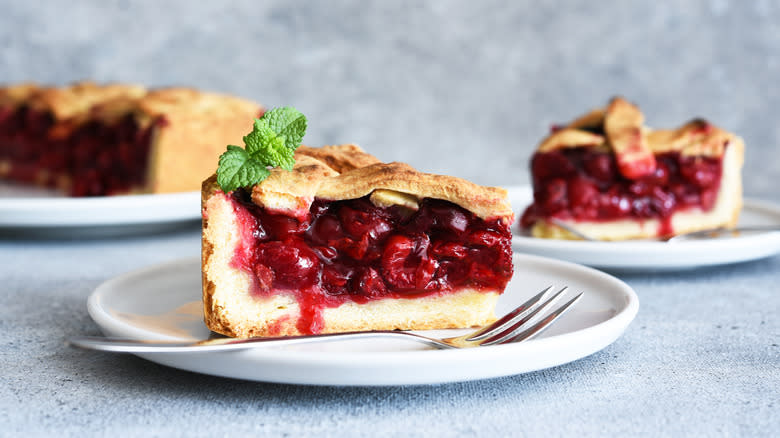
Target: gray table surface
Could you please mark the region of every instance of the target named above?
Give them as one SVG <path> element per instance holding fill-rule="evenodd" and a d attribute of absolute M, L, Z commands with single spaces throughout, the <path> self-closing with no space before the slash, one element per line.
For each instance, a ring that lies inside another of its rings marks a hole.
<path fill-rule="evenodd" d="M 244 95 L 272 106 L 294 104 L 310 118 L 307 144 L 357 142 L 384 160 L 404 160 L 426 171 L 454 174 L 491 186 L 527 183 L 526 163 L 535 145 L 551 123 L 570 118 L 618 93 L 640 103 L 651 126 L 674 126 L 697 114 L 742 135 L 746 139 L 745 191 L 748 196 L 780 204 L 778 154 L 780 102 L 780 6 L 773 2 L 685 1 L 621 2 L 610 5 L 588 1 L 382 2 L 187 2 L 78 1 L 56 3 L 0 1 L 0 83 L 28 80 L 59 84 L 85 78 L 137 82 L 149 85 L 186 85 Z M 672 273 L 614 273 L 633 287 L 641 298 L 640 312 L 625 334 L 608 348 L 576 362 L 528 374 L 490 380 L 431 386 L 364 388 L 316 387 L 255 383 L 206 376 L 168 368 L 135 357 L 87 352 L 68 348 L 62 342 L 68 336 L 100 333 L 85 311 L 86 299 L 98 284 L 128 270 L 199 254 L 199 225 L 194 222 L 172 232 L 111 238 L 53 239 L 0 235 L 0 330 L 0 436 L 211 436 L 215 435 L 312 436 L 777 436 L 780 425 L 780 297 L 780 258 Z"/>

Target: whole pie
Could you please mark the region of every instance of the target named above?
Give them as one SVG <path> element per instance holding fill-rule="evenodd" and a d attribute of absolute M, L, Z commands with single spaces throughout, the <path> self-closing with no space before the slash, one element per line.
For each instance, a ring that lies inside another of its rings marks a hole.
<path fill-rule="evenodd" d="M 0 88 L 0 178 L 26 184 L 33 184 L 60 189 L 73 196 L 90 196 L 128 193 L 173 192 L 198 190 L 203 176 L 214 171 L 214 163 L 226 144 L 239 142 L 254 118 L 262 115 L 264 109 L 255 103 L 235 97 L 183 88 L 148 90 L 142 86 L 118 84 L 98 85 L 88 81 L 62 87 L 43 87 L 33 84 L 21 84 Z"/>
<path fill-rule="evenodd" d="M 268 178 L 250 189 L 239 189 L 226 193 L 217 186 L 215 175 L 203 182 L 202 195 L 203 222 L 202 245 L 203 299 L 206 325 L 215 332 L 236 337 L 304 334 L 362 330 L 425 329 L 475 326 L 494 321 L 494 305 L 513 273 L 510 227 L 514 217 L 504 189 L 479 186 L 459 178 L 421 173 L 404 163 L 383 163 L 353 144 L 320 148 L 298 147 L 293 172 L 275 168 Z"/>
<path fill-rule="evenodd" d="M 521 217 L 521 226 L 528 229 L 534 237 L 573 239 L 578 238 L 565 228 L 571 228 L 595 239 L 612 240 L 667 236 L 693 231 L 736 225 L 742 202 L 741 170 L 745 146 L 740 138 L 701 119 L 695 119 L 674 130 L 654 130 L 643 126 L 643 115 L 636 106 L 621 98 L 614 98 L 606 108 L 594 110 L 567 125 L 554 127 L 551 134 L 539 146 L 531 161 L 534 200 Z"/>

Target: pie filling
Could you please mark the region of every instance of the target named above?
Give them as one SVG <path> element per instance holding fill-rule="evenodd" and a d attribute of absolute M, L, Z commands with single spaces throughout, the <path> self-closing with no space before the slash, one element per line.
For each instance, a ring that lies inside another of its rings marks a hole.
<path fill-rule="evenodd" d="M 14 110 L 0 110 L 0 161 L 11 164 L 4 178 L 23 183 L 34 183 L 53 188 L 66 187 L 70 196 L 98 196 L 125 193 L 144 185 L 153 129 L 166 121 L 161 117 L 144 129 L 140 127 L 132 115 L 127 115 L 111 125 L 94 120 L 75 126 L 65 122 L 56 123 L 51 112 L 33 110 L 25 107 Z M 63 184 L 63 178 L 72 182 Z"/>
<path fill-rule="evenodd" d="M 670 152 L 656 155 L 656 169 L 652 174 L 635 180 L 629 180 L 620 174 L 613 154 L 593 147 L 579 147 L 534 154 L 531 164 L 534 192 L 534 202 L 524 213 L 521 219 L 521 226 L 530 227 L 538 220 L 552 217 L 565 220 L 603 222 L 621 219 L 658 219 L 661 225 L 659 235 L 672 235 L 671 217 L 675 212 L 696 209 L 710 211 L 716 202 L 722 175 L 722 157 L 684 156 L 677 152 Z"/>
<path fill-rule="evenodd" d="M 308 212 L 302 220 L 252 204 L 247 192 L 240 189 L 233 192 L 232 199 L 242 237 L 233 259 L 233 266 L 248 273 L 253 280 L 253 295 L 270 296 L 281 290 L 294 296 L 301 309 L 296 328 L 303 333 L 317 333 L 323 328 L 322 310 L 349 302 L 364 303 L 385 298 L 409 298 L 445 294 L 468 288 L 480 291 L 502 291 L 513 274 L 510 225 L 499 219 L 483 220 L 457 205 L 443 200 L 423 199 L 416 212 L 399 206 L 378 207 L 371 203 L 368 196 L 357 199 L 337 201 L 315 199 Z"/>

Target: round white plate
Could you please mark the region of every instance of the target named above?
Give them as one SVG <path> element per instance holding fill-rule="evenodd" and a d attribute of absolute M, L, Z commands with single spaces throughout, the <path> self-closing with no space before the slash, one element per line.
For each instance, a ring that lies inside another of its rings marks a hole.
<path fill-rule="evenodd" d="M 616 340 L 634 318 L 638 309 L 638 298 L 632 289 L 620 280 L 601 272 L 578 265 L 529 255 L 515 255 L 515 276 L 498 303 L 497 314 L 504 314 L 550 284 L 567 285 L 574 291 L 585 291 L 583 298 L 555 324 L 535 339 L 522 343 L 457 350 L 434 350 L 413 342 L 401 340 L 355 340 L 227 352 L 166 353 L 138 354 L 149 360 L 173 367 L 213 375 L 268 382 L 326 385 L 388 385 L 429 384 L 471 380 L 518 374 L 556 366 L 582 358 L 602 349 Z M 198 259 L 187 259 L 129 273 L 105 282 L 97 288 L 88 300 L 88 312 L 106 335 L 137 339 L 182 340 L 206 339 L 211 335 L 202 320 L 200 263 Z M 454 335 L 464 330 L 431 331 L 435 335 Z"/>
<path fill-rule="evenodd" d="M 0 227 L 27 230 L 84 228 L 150 226 L 200 219 L 200 192 L 194 192 L 75 198 L 62 196 L 52 191 L 5 185 L 0 185 Z"/>
<path fill-rule="evenodd" d="M 515 251 L 540 255 L 585 264 L 593 267 L 638 270 L 645 269 L 674 270 L 755 260 L 780 253 L 780 232 L 745 233 L 738 236 L 726 236 L 704 240 L 693 240 L 670 243 L 657 241 L 596 242 L 534 238 L 522 232 L 516 222 L 513 226 L 514 235 L 512 245 Z M 745 200 L 739 221 L 739 226 L 762 225 L 780 225 L 780 206 L 755 200 Z M 532 202 L 532 192 L 529 186 L 507 188 L 517 221 L 527 206 Z"/>

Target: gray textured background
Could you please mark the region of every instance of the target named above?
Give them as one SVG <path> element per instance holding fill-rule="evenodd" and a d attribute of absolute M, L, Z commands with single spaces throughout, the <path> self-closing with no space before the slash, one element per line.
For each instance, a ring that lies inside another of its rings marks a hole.
<path fill-rule="evenodd" d="M 571 118 L 619 93 L 641 105 L 651 126 L 672 127 L 700 115 L 745 137 L 748 147 L 747 164 L 752 168 L 777 158 L 780 128 L 776 121 L 780 104 L 780 3 L 771 1 L 658 1 L 634 2 L 514 1 L 311 1 L 153 2 L 109 1 L 45 2 L 31 1 L 3 2 L 0 23 L 0 82 L 31 80 L 59 84 L 81 79 L 139 82 L 150 86 L 187 85 L 250 97 L 270 106 L 295 105 L 309 117 L 310 129 L 305 141 L 312 145 L 355 142 L 386 161 L 403 160 L 425 170 L 459 175 L 487 185 L 509 185 L 527 182 L 526 161 L 551 124 Z M 763 166 L 763 177 L 751 180 L 745 191 L 750 195 L 770 195 L 780 170 Z"/>
<path fill-rule="evenodd" d="M 59 84 L 81 79 L 139 82 L 150 86 L 187 85 L 251 97 L 269 106 L 295 105 L 309 117 L 308 144 L 355 142 L 385 160 L 404 160 L 423 170 L 460 175 L 484 184 L 513 185 L 527 182 L 526 161 L 551 123 L 570 118 L 621 93 L 641 105 L 651 126 L 671 127 L 698 115 L 742 135 L 748 143 L 745 182 L 747 195 L 780 202 L 778 152 L 780 104 L 780 1 L 709 1 L 583 2 L 563 1 L 399 1 L 85 2 L 0 1 L 0 83 L 28 80 Z M 178 233 L 133 238 L 80 241 L 0 240 L 0 331 L 0 436 L 102 435 L 431 436 L 769 436 L 777 434 L 780 378 L 778 303 L 779 257 L 746 264 L 669 274 L 619 273 L 641 296 L 640 314 L 624 336 L 602 352 L 562 367 L 514 377 L 431 387 L 371 388 L 317 388 L 251 383 L 180 372 L 132 357 L 76 351 L 62 346 L 65 335 L 99 333 L 85 311 L 85 300 L 97 284 L 126 270 L 197 254 L 199 245 L 197 224 Z"/>

